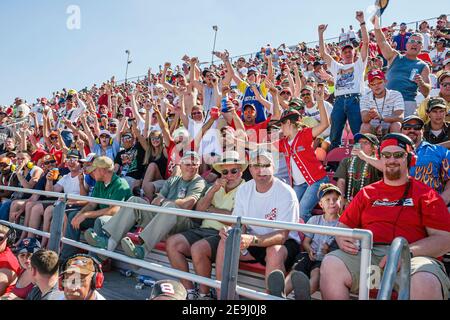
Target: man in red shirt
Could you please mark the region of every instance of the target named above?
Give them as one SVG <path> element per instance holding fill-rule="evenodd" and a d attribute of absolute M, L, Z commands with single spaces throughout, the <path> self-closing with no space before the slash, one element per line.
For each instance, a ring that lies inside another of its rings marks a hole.
<path fill-rule="evenodd" d="M 15 239 L 8 240 L 12 236 L 13 230 L 8 226 L 6 224 L 0 223 L 0 296 L 4 295 L 5 293 L 9 293 L 12 288 L 12 285 L 15 281 L 20 270 L 20 266 L 16 258 L 9 247 Z"/>
<path fill-rule="evenodd" d="M 381 271 L 385 267 L 390 244 L 397 237 L 403 237 L 408 241 L 411 254 L 411 299 L 429 299 L 436 300 L 443 299 L 447 300 L 450 287 L 450 281 L 441 262 L 435 259 L 450 251 L 450 217 L 444 202 L 437 192 L 426 185 L 408 176 L 408 167 L 414 165 L 414 159 L 412 153 L 414 149 L 414 144 L 407 136 L 397 133 L 391 133 L 384 137 L 380 147 L 381 161 L 383 168 L 383 180 L 365 187 L 358 193 L 340 218 L 340 227 L 367 229 L 372 231 L 374 239 L 374 247 L 372 251 L 372 268 L 380 267 Z M 323 299 L 349 299 L 349 292 L 356 293 L 358 288 L 360 253 L 355 239 L 343 237 L 335 237 L 340 250 L 335 251 L 326 256 L 321 266 L 321 291 Z"/>

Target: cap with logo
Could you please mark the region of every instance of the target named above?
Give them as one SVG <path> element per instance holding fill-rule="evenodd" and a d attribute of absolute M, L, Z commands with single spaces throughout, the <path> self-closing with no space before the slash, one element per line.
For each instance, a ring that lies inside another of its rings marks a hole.
<path fill-rule="evenodd" d="M 385 79 L 385 75 L 383 71 L 378 69 L 374 69 L 376 70 L 371 70 L 368 74 L 368 80 L 370 84 L 374 79 L 386 80 Z"/>
<path fill-rule="evenodd" d="M 155 283 L 152 289 L 151 294 L 148 300 L 153 300 L 159 297 L 164 297 L 173 300 L 186 300 L 187 296 L 187 291 L 181 283 L 177 281 L 171 280 L 160 280 Z"/>
<path fill-rule="evenodd" d="M 432 111 L 433 109 L 438 108 L 447 109 L 446 103 L 445 99 L 444 99 L 440 97 L 432 97 L 434 98 L 430 98 L 427 104 L 427 111 L 428 113 Z"/>
<path fill-rule="evenodd" d="M 402 120 L 402 124 L 408 123 L 410 121 L 415 120 L 421 124 L 422 126 L 424 125 L 424 121 L 419 117 L 416 115 L 412 115 L 405 117 L 403 121 Z"/>
<path fill-rule="evenodd" d="M 62 273 L 78 273 L 84 275 L 88 275 L 92 274 L 96 272 L 93 259 L 91 258 L 86 257 L 82 256 L 78 256 L 71 258 L 65 265 L 65 271 Z"/>
<path fill-rule="evenodd" d="M 26 239 L 21 240 L 19 244 L 14 251 L 15 251 L 15 254 L 30 253 L 34 253 L 40 249 L 41 249 L 41 245 L 39 241 L 35 238 L 24 238 Z"/>

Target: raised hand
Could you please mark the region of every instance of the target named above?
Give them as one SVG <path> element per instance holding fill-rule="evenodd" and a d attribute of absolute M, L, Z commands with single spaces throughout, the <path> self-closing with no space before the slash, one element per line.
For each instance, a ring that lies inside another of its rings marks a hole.
<path fill-rule="evenodd" d="M 373 25 L 375 29 L 380 29 L 380 25 L 379 18 L 377 14 L 376 14 L 372 17 L 371 22 Z"/>
<path fill-rule="evenodd" d="M 164 69 L 167 69 L 171 67 L 171 63 L 170 62 L 166 62 L 164 65 Z"/>
<path fill-rule="evenodd" d="M 358 22 L 363 23 L 365 20 L 364 16 L 364 12 L 362 11 L 357 11 L 356 14 L 356 18 Z"/>
<path fill-rule="evenodd" d="M 319 24 L 318 30 L 319 34 L 323 34 L 326 30 L 328 26 L 327 24 L 321 24 L 320 26 Z"/>

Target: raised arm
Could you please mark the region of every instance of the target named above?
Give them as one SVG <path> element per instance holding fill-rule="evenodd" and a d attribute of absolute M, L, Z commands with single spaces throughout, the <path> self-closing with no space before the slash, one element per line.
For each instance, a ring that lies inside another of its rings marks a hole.
<path fill-rule="evenodd" d="M 357 11 L 356 14 L 356 18 L 360 24 L 361 32 L 362 36 L 362 40 L 361 57 L 364 63 L 367 62 L 368 52 L 369 54 L 369 37 L 367 29 L 363 11 Z"/>
<path fill-rule="evenodd" d="M 159 109 L 157 106 L 154 106 L 154 111 L 156 115 L 160 127 L 161 127 L 163 138 L 164 143 L 167 148 L 173 140 L 171 136 L 167 122 L 163 119 Z"/>
<path fill-rule="evenodd" d="M 329 120 L 329 116 L 325 108 L 324 103 L 324 86 L 318 86 L 317 93 L 317 103 L 320 115 L 320 123 L 316 126 L 312 128 L 312 134 L 314 138 L 315 138 L 325 131 L 329 126 L 330 124 Z"/>
<path fill-rule="evenodd" d="M 180 108 L 179 111 L 179 115 L 183 124 L 183 125 L 187 130 L 189 127 L 189 119 L 186 113 L 184 93 L 186 90 L 185 88 L 181 89 L 180 87 L 179 104 Z"/>
<path fill-rule="evenodd" d="M 326 62 L 330 69 L 333 59 L 328 53 L 325 47 L 324 37 L 324 33 L 326 30 L 328 25 L 323 24 L 318 27 L 319 41 L 319 50 L 321 58 Z"/>
<path fill-rule="evenodd" d="M 93 150 L 95 145 L 95 138 L 92 132 L 87 123 L 87 120 L 85 116 L 82 116 L 80 119 L 85 133 L 88 140 L 89 146 L 91 150 Z"/>
<path fill-rule="evenodd" d="M 202 83 L 201 82 L 197 80 L 196 73 L 198 61 L 198 57 L 194 57 L 189 60 L 190 66 L 189 81 L 192 86 L 201 92 L 203 89 Z"/>
<path fill-rule="evenodd" d="M 374 26 L 376 41 L 382 53 L 383 57 L 387 60 L 390 65 L 399 54 L 399 52 L 393 49 L 389 43 L 388 43 L 384 34 L 381 29 L 379 22 L 379 18 L 376 14 L 372 19 L 372 23 Z"/>
<path fill-rule="evenodd" d="M 166 77 L 168 68 L 170 68 L 171 64 L 168 62 L 167 61 L 164 65 L 164 67 L 162 75 L 162 84 L 165 88 L 171 92 L 175 92 L 176 88 L 176 87 L 170 84 L 166 81 Z"/>

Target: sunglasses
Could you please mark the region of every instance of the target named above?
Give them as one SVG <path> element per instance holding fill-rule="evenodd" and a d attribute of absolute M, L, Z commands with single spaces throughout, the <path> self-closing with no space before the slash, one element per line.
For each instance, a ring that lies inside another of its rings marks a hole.
<path fill-rule="evenodd" d="M 386 159 L 390 159 L 390 158 L 394 157 L 394 159 L 400 159 L 404 158 L 407 153 L 402 151 L 397 151 L 399 152 L 381 152 L 381 156 Z"/>
<path fill-rule="evenodd" d="M 113 123 L 109 124 L 110 127 L 117 127 L 117 124 Z"/>
<path fill-rule="evenodd" d="M 283 91 L 279 94 L 281 95 L 288 94 L 286 95 L 291 95 L 291 93 L 287 91 Z"/>
<path fill-rule="evenodd" d="M 151 140 L 154 141 L 159 141 L 162 139 L 159 137 L 151 137 Z"/>
<path fill-rule="evenodd" d="M 229 174 L 230 173 L 234 175 L 238 173 L 239 171 L 240 173 L 240 170 L 236 168 L 229 170 L 225 169 L 220 173 L 224 176 L 225 176 Z"/>
<path fill-rule="evenodd" d="M 272 165 L 271 164 L 267 164 L 257 163 L 256 164 L 252 164 L 251 167 L 258 168 L 268 168 Z"/>
<path fill-rule="evenodd" d="M 107 135 L 101 135 L 100 138 L 103 139 L 107 139 L 110 137 Z"/>
<path fill-rule="evenodd" d="M 202 115 L 202 113 L 200 112 L 192 112 L 191 115 L 194 116 Z"/>
<path fill-rule="evenodd" d="M 307 96 L 311 96 L 311 93 L 303 93 L 305 94 L 301 94 L 301 96 L 302 98 Z"/>
<path fill-rule="evenodd" d="M 53 141 L 57 141 L 58 139 L 58 137 L 51 137 L 50 140 Z"/>
<path fill-rule="evenodd" d="M 419 40 L 410 39 L 409 38 L 408 43 L 413 44 L 417 43 L 418 44 L 423 44 L 423 42 Z"/>
<path fill-rule="evenodd" d="M 55 164 L 58 162 L 55 160 L 51 160 L 49 161 L 45 161 L 44 164 L 46 165 Z"/>
<path fill-rule="evenodd" d="M 409 130 L 413 130 L 418 131 L 422 130 L 423 126 L 420 124 L 404 124 L 402 127 L 402 129 L 407 131 Z"/>

